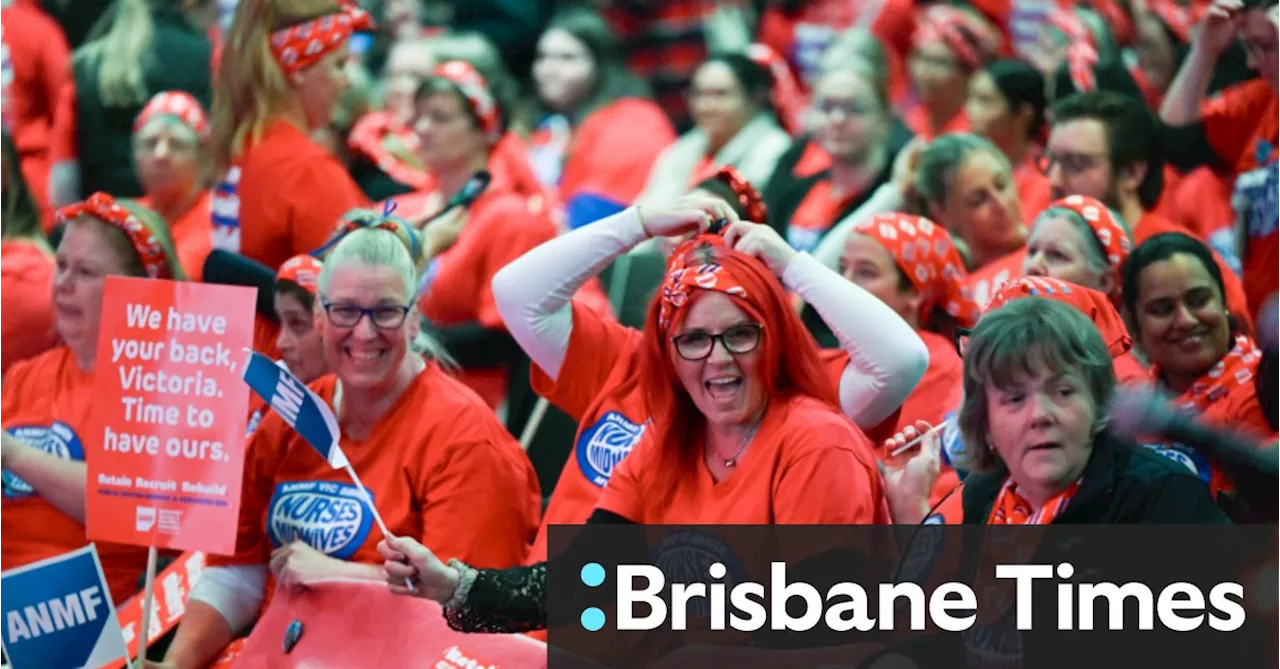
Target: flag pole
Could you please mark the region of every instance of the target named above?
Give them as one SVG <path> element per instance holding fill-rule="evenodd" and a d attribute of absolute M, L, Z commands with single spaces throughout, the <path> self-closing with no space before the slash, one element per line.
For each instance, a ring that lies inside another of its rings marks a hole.
<path fill-rule="evenodd" d="M 351 465 L 349 461 L 346 461 L 344 456 L 344 468 L 360 491 L 372 512 L 375 520 L 384 536 L 389 539 L 394 536 L 389 531 L 376 507 L 371 496 Z M 411 578 L 405 578 L 405 584 L 411 591 L 415 587 Z"/>
<path fill-rule="evenodd" d="M 156 573 L 158 552 L 156 547 L 153 543 L 149 548 L 145 576 L 144 594 L 142 605 L 137 662 L 136 660 L 135 669 L 144 669 L 146 661 L 146 654 L 149 638 L 150 621 L 152 613 L 154 593 L 154 584 Z"/>

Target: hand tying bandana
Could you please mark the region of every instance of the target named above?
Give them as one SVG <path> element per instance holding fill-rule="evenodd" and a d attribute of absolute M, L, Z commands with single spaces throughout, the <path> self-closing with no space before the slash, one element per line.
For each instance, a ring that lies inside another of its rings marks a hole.
<path fill-rule="evenodd" d="M 1133 343 L 1122 318 L 1110 300 L 1101 292 L 1056 279 L 1045 277 L 1021 277 L 1009 281 L 998 287 L 986 309 L 987 314 L 1012 301 L 1027 297 L 1042 297 L 1069 304 L 1090 318 L 1098 329 L 1112 358 L 1116 358 L 1130 351 Z"/>
<path fill-rule="evenodd" d="M 1127 231 L 1118 222 L 1108 207 L 1095 198 L 1079 195 L 1071 195 L 1050 203 L 1046 209 L 1057 207 L 1066 208 L 1080 215 L 1093 231 L 1095 237 L 1104 249 L 1108 264 L 1113 268 L 1120 269 L 1129 256 L 1133 247 Z"/>
<path fill-rule="evenodd" d="M 742 283 L 738 280 L 723 266 L 704 254 L 700 247 L 706 246 L 708 251 L 713 247 L 727 248 L 722 237 L 710 234 L 702 234 L 681 244 L 673 254 L 660 294 L 659 326 L 664 332 L 668 329 L 676 313 L 688 305 L 691 293 L 697 289 L 716 291 L 731 296 L 746 299 L 748 294 Z"/>
<path fill-rule="evenodd" d="M 489 85 L 480 73 L 467 62 L 455 60 L 442 63 L 433 71 L 432 76 L 444 78 L 456 85 L 469 106 L 480 121 L 481 128 L 485 133 L 491 145 L 496 144 L 501 137 L 501 121 L 499 111 Z"/>
<path fill-rule="evenodd" d="M 967 275 L 962 260 L 946 230 L 925 218 L 899 213 L 877 214 L 859 223 L 854 231 L 872 237 L 885 248 L 922 298 L 920 309 L 921 323 L 925 322 L 934 308 L 942 308 L 963 327 L 971 327 L 977 320 L 981 310 L 964 286 Z"/>
<path fill-rule="evenodd" d="M 315 18 L 296 25 L 273 32 L 270 38 L 270 49 L 276 61 L 286 74 L 297 73 L 312 67 L 325 56 L 341 47 L 355 32 L 371 30 L 376 27 L 370 15 L 350 0 L 342 0 L 339 12 Z"/>
<path fill-rule="evenodd" d="M 767 214 L 767 207 L 758 190 L 753 186 L 734 168 L 730 166 L 723 166 L 710 178 L 725 184 L 733 192 L 746 214 L 747 220 L 756 223 L 765 223 Z"/>
<path fill-rule="evenodd" d="M 318 290 L 318 281 L 323 265 L 321 261 L 310 255 L 303 254 L 291 258 L 281 265 L 277 275 L 277 281 L 284 280 L 293 282 L 314 296 Z"/>
<path fill-rule="evenodd" d="M 194 97 L 184 91 L 165 91 L 154 95 L 135 119 L 133 130 L 137 134 L 149 121 L 161 116 L 172 116 L 194 131 L 201 140 L 207 139 L 210 131 L 209 121 L 204 109 Z"/>
<path fill-rule="evenodd" d="M 97 192 L 84 201 L 61 208 L 55 213 L 58 223 L 66 223 L 84 216 L 89 216 L 124 232 L 138 256 L 149 278 L 168 278 L 172 276 L 169 262 L 161 244 L 144 224 L 107 193 Z"/>

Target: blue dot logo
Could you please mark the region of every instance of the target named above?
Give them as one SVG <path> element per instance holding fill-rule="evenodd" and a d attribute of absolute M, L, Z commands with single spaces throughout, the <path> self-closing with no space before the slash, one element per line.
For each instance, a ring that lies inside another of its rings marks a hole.
<path fill-rule="evenodd" d="M 600 609 L 595 607 L 591 607 L 582 612 L 580 620 L 584 629 L 591 632 L 598 631 L 603 628 L 606 620 L 604 612 Z"/>
<path fill-rule="evenodd" d="M 593 562 L 583 566 L 580 575 L 581 581 L 589 587 L 598 587 L 604 582 L 606 574 L 604 568 L 598 563 Z"/>

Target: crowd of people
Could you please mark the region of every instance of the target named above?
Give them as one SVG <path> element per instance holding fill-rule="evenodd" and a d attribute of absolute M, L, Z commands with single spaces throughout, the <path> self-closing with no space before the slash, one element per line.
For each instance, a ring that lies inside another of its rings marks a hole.
<path fill-rule="evenodd" d="M 3 372 L 3 570 L 83 547 L 88 434 L 105 276 L 255 285 L 254 349 L 279 361 L 335 409 L 345 450 L 393 536 L 359 522 L 347 539 L 315 545 L 281 500 L 323 482 L 353 488 L 261 401 L 250 406 L 236 554 L 210 557 L 160 667 L 203 667 L 253 624 L 273 590 L 332 576 L 387 582 L 395 592 L 438 600 L 459 630 L 521 632 L 544 628 L 549 524 L 973 524 L 1274 522 L 1274 512 L 1214 453 L 1154 434 L 1120 435 L 1109 419 L 1119 389 L 1146 387 L 1198 421 L 1225 430 L 1274 461 L 1277 434 L 1276 323 L 1280 173 L 1276 0 L 1110 0 L 1019 2 L 804 1 L 511 3 L 480 21 L 466 3 L 389 0 L 116 0 L 85 35 L 57 0 L 3 0 L 3 220 L 0 367 Z M 147 550 L 98 542 L 98 551 L 117 603 L 136 593 Z M 520 401 L 532 393 L 577 427 L 562 437 L 549 473 L 537 471 L 528 445 L 545 413 Z"/>

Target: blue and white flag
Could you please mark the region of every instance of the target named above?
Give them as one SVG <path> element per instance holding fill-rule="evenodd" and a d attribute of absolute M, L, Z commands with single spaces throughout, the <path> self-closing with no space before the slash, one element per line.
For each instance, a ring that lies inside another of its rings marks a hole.
<path fill-rule="evenodd" d="M 126 657 L 126 647 L 107 583 L 94 545 L 90 544 L 80 549 L 0 573 L 0 606 L 4 619 L 3 649 L 13 669 L 77 669 L 83 667 L 98 667 Z"/>
<path fill-rule="evenodd" d="M 324 457 L 333 468 L 344 468 L 349 463 L 339 445 L 340 433 L 337 420 L 326 402 L 284 368 L 259 353 L 250 351 L 247 363 L 244 367 L 243 378 L 253 391 L 267 402 L 276 413 Z"/>

